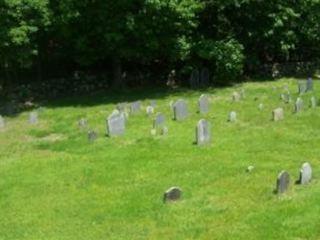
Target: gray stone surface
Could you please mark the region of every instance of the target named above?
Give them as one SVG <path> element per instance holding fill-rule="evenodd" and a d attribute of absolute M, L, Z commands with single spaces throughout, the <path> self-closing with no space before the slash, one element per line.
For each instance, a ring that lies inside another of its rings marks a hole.
<path fill-rule="evenodd" d="M 310 76 L 307 80 L 306 85 L 306 91 L 313 91 L 313 80 Z"/>
<path fill-rule="evenodd" d="M 281 171 L 277 178 L 276 190 L 278 194 L 280 194 L 284 193 L 288 190 L 290 183 L 290 176 L 288 172 L 286 171 Z"/>
<path fill-rule="evenodd" d="M 302 111 L 303 109 L 303 100 L 301 98 L 297 98 L 295 105 L 295 112 L 298 113 Z"/>
<path fill-rule="evenodd" d="M 284 92 L 286 93 L 282 93 L 280 96 L 280 97 L 283 101 L 285 103 L 290 103 L 291 101 L 291 97 L 290 92 Z"/>
<path fill-rule="evenodd" d="M 205 114 L 209 112 L 209 99 L 206 95 L 202 94 L 204 95 L 201 95 L 198 101 L 199 113 L 201 114 Z"/>
<path fill-rule="evenodd" d="M 4 118 L 0 115 L 0 129 L 3 129 L 5 126 L 5 122 Z"/>
<path fill-rule="evenodd" d="M 316 108 L 317 106 L 317 101 L 315 97 L 313 95 L 310 99 L 310 107 L 312 108 Z"/>
<path fill-rule="evenodd" d="M 186 119 L 188 116 L 188 109 L 187 104 L 184 100 L 180 99 L 173 104 L 174 120 L 179 121 Z"/>
<path fill-rule="evenodd" d="M 125 114 L 123 113 L 119 113 L 117 114 L 111 114 L 107 119 L 107 134 L 109 137 L 123 135 L 125 132 L 125 122 L 126 124 Z"/>
<path fill-rule="evenodd" d="M 233 92 L 232 95 L 232 100 L 235 102 L 237 102 L 241 100 L 241 95 L 237 92 Z"/>
<path fill-rule="evenodd" d="M 279 121 L 284 119 L 284 112 L 282 108 L 277 108 L 275 109 L 274 109 L 272 113 L 273 113 L 273 121 Z"/>
<path fill-rule="evenodd" d="M 196 141 L 197 145 L 204 145 L 210 143 L 211 138 L 210 125 L 208 121 L 204 119 L 200 119 L 198 123 L 196 129 Z"/>
<path fill-rule="evenodd" d="M 88 141 L 90 142 L 94 142 L 97 138 L 97 134 L 94 130 L 90 130 L 89 132 L 88 130 Z"/>
<path fill-rule="evenodd" d="M 120 112 L 124 112 L 126 110 L 127 104 L 128 103 L 123 103 L 125 102 L 121 103 L 118 103 L 116 107 L 116 109 Z"/>
<path fill-rule="evenodd" d="M 198 69 L 194 69 L 191 74 L 189 81 L 190 85 L 191 88 L 195 88 L 199 87 L 200 81 L 200 74 Z"/>
<path fill-rule="evenodd" d="M 134 101 L 136 102 L 132 102 L 130 106 L 130 113 L 132 114 L 136 114 L 140 112 L 141 108 L 141 102 L 139 101 Z"/>
<path fill-rule="evenodd" d="M 236 122 L 237 120 L 237 113 L 235 111 L 231 111 L 229 114 L 228 119 L 229 122 Z"/>
<path fill-rule="evenodd" d="M 307 90 L 307 82 L 303 80 L 304 81 L 298 81 L 298 93 L 301 94 L 305 93 Z"/>
<path fill-rule="evenodd" d="M 29 123 L 32 124 L 37 124 L 38 122 L 38 113 L 36 112 L 31 112 L 29 115 Z"/>
<path fill-rule="evenodd" d="M 153 128 L 158 129 L 162 128 L 163 126 L 164 128 L 165 122 L 165 118 L 164 114 L 160 113 L 157 113 L 153 122 Z"/>
<path fill-rule="evenodd" d="M 312 170 L 311 165 L 307 162 L 303 164 L 300 170 L 300 176 L 299 183 L 302 184 L 307 184 L 311 181 L 312 177 Z"/>
<path fill-rule="evenodd" d="M 182 190 L 178 187 L 172 187 L 170 188 L 166 191 L 165 192 L 163 198 L 163 200 L 165 203 L 170 202 L 176 201 L 180 199 L 182 195 Z"/>
<path fill-rule="evenodd" d="M 150 107 L 151 105 L 154 109 L 155 108 L 157 104 L 155 100 L 150 100 Z"/>

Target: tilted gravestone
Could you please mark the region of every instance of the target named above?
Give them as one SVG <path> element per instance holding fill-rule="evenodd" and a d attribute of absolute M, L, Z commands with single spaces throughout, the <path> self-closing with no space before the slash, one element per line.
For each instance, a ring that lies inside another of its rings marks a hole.
<path fill-rule="evenodd" d="M 29 123 L 32 124 L 37 124 L 38 122 L 38 113 L 36 112 L 31 112 L 29 115 Z"/>
<path fill-rule="evenodd" d="M 313 80 L 310 76 L 307 80 L 306 87 L 306 91 L 313 91 Z"/>
<path fill-rule="evenodd" d="M 315 97 L 313 95 L 310 99 L 310 107 L 312 108 L 316 108 L 317 106 L 317 101 Z"/>
<path fill-rule="evenodd" d="M 126 122 L 124 113 L 120 113 L 116 114 L 111 114 L 107 119 L 107 134 L 109 137 L 123 135 L 125 131 L 125 122 Z"/>
<path fill-rule="evenodd" d="M 198 123 L 196 129 L 196 141 L 197 145 L 204 145 L 210 143 L 211 137 L 210 129 L 210 125 L 208 121 L 204 119 L 200 119 Z"/>
<path fill-rule="evenodd" d="M 97 138 L 97 134 L 94 130 L 90 130 L 89 132 L 88 130 L 88 138 L 89 142 L 94 142 Z"/>
<path fill-rule="evenodd" d="M 205 114 L 209 112 L 209 100 L 207 96 L 203 94 L 204 95 L 201 95 L 198 101 L 199 113 L 201 114 Z"/>
<path fill-rule="evenodd" d="M 149 117 L 150 116 L 154 113 L 154 108 L 151 106 L 147 106 L 146 109 L 146 113 Z"/>
<path fill-rule="evenodd" d="M 301 94 L 305 93 L 307 90 L 307 85 L 306 81 L 298 81 L 298 93 Z"/>
<path fill-rule="evenodd" d="M 5 126 L 5 122 L 4 118 L 0 115 L 0 129 L 3 129 Z"/>
<path fill-rule="evenodd" d="M 184 100 L 180 99 L 173 104 L 174 120 L 179 121 L 186 119 L 188 116 L 188 111 L 187 104 Z"/>
<path fill-rule="evenodd" d="M 140 112 L 141 108 L 141 103 L 140 101 L 136 101 L 136 102 L 131 103 L 130 108 L 130 113 L 132 114 L 136 114 Z"/>
<path fill-rule="evenodd" d="M 301 98 L 297 98 L 295 105 L 295 112 L 297 113 L 302 111 L 303 109 L 303 100 Z"/>
<path fill-rule="evenodd" d="M 210 82 L 210 73 L 208 69 L 207 68 L 203 68 L 201 71 L 200 78 L 200 85 L 201 87 L 205 87 L 209 86 Z"/>
<path fill-rule="evenodd" d="M 237 92 L 233 92 L 232 95 L 232 100 L 235 102 L 237 102 L 241 100 L 241 95 Z"/>
<path fill-rule="evenodd" d="M 190 85 L 191 88 L 195 88 L 199 87 L 199 82 L 200 74 L 198 69 L 194 69 L 191 74 L 189 81 Z"/>
<path fill-rule="evenodd" d="M 228 119 L 229 122 L 236 122 L 237 118 L 237 113 L 235 111 L 231 111 L 229 114 Z"/>
<path fill-rule="evenodd" d="M 178 187 L 172 187 L 170 188 L 166 191 L 165 192 L 163 197 L 163 201 L 164 203 L 177 201 L 178 200 L 181 198 L 182 194 L 182 190 Z"/>
<path fill-rule="evenodd" d="M 274 109 L 272 113 L 273 113 L 273 121 L 279 121 L 284 119 L 284 112 L 282 108 L 276 108 L 278 109 Z"/>
<path fill-rule="evenodd" d="M 306 162 L 306 163 L 303 164 L 300 170 L 300 174 L 299 183 L 302 184 L 306 184 L 310 182 L 312 178 L 312 169 L 310 164 Z"/>
<path fill-rule="evenodd" d="M 287 191 L 289 187 L 290 183 L 290 176 L 288 172 L 287 171 L 284 171 L 280 172 L 280 173 L 277 178 L 276 191 L 279 194 L 281 194 Z"/>

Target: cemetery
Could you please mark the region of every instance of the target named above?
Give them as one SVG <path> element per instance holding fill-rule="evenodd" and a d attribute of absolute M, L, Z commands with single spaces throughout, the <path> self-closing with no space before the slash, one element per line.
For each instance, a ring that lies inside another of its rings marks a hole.
<path fill-rule="evenodd" d="M 19 239 L 29 235 L 31 239 L 60 237 L 66 239 L 98 239 L 108 235 L 112 239 L 128 238 L 137 239 L 141 237 L 162 239 L 164 235 L 171 239 L 192 237 L 196 238 L 241 239 L 292 239 L 296 237 L 317 239 L 320 193 L 319 177 L 320 173 L 319 151 L 320 113 L 317 100 L 320 95 L 320 83 L 313 81 L 313 90 L 301 92 L 301 82 L 294 79 L 282 79 L 263 83 L 243 83 L 219 90 L 211 88 L 160 93 L 156 91 L 134 93 L 140 98 L 131 98 L 111 94 L 98 96 L 103 104 L 77 107 L 72 103 L 80 99 L 68 99 L 69 104 L 61 107 L 54 103 L 27 111 L 13 117 L 1 115 L 0 122 L 0 194 L 2 220 L 0 224 L 0 232 L 4 239 Z M 292 101 L 284 101 L 281 97 L 284 85 Z M 307 225 L 307 232 L 298 226 Z M 217 228 L 205 229 L 210 226 L 220 226 Z"/>
<path fill-rule="evenodd" d="M 181 240 L 197 239 L 204 240 L 320 240 L 320 0 L 287 1 L 283 0 L 272 1 L 160 0 L 62 0 L 2 0 L 0 6 L 0 240 Z"/>

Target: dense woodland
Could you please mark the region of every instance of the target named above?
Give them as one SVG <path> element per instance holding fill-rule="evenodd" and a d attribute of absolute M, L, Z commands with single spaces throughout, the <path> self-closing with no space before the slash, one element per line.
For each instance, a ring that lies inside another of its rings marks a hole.
<path fill-rule="evenodd" d="M 215 81 L 226 82 L 238 79 L 241 75 L 252 76 L 260 72 L 263 64 L 284 63 L 317 63 L 320 55 L 320 0 L 273 0 L 269 1 L 257 0 L 109 0 L 0 0 L 0 76 L 2 89 L 8 89 L 14 85 L 27 83 L 49 81 L 61 85 L 87 78 L 107 87 L 140 86 L 146 84 L 165 83 L 172 72 L 179 83 L 183 85 L 194 68 L 208 67 Z"/>

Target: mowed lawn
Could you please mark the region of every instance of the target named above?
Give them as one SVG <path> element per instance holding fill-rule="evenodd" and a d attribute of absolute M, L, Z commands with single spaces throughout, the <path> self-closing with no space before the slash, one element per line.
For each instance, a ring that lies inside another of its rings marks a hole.
<path fill-rule="evenodd" d="M 68 99 L 50 102 L 39 113 L 39 125 L 30 125 L 27 121 L 29 112 L 24 112 L 14 117 L 5 117 L 8 126 L 0 132 L 0 239 L 56 240 L 125 239 L 193 239 L 320 239 L 320 108 L 309 109 L 310 96 L 314 95 L 320 99 L 320 83 L 314 82 L 315 92 L 302 95 L 305 105 L 304 112 L 293 114 L 298 89 L 296 79 L 283 79 L 275 82 L 247 83 L 228 88 L 199 90 L 194 91 L 183 89 L 167 91 L 162 90 L 134 91 L 121 94 L 106 94 L 94 97 Z M 142 114 L 129 117 L 125 136 L 110 138 L 105 136 L 107 115 L 111 113 L 117 102 L 141 100 L 143 105 Z M 153 98 L 157 103 L 156 112 L 162 112 L 166 115 L 169 132 L 167 136 L 152 136 L 150 132 L 152 125 L 152 118 L 146 116 L 145 108 Z M 210 121 L 213 140 L 211 146 L 199 147 L 194 145 L 196 124 L 202 117 Z M 173 122 L 169 102 L 180 98 L 187 99 L 190 117 L 182 122 Z M 291 189 L 282 196 L 274 194 L 277 175 L 282 170 L 287 170 L 291 177 Z M 301 165 L 308 160 L 313 168 L 313 181 L 307 186 L 295 185 Z M 182 187 L 183 193 L 181 201 L 171 204 L 163 204 L 163 192 L 172 186 Z M 202 93 L 210 95 L 211 107 L 209 114 L 202 116 L 197 113 L 197 100 Z M 89 128 L 98 131 L 98 139 L 93 143 L 88 142 L 87 131 L 78 128 L 78 120 L 83 117 L 88 119 Z M 291 104 L 284 104 L 278 97 L 287 83 L 294 99 Z M 284 107 L 285 119 L 280 122 L 271 122 L 271 111 L 277 107 Z M 231 101 L 232 92 L 245 89 L 245 99 L 235 103 Z M 238 121 L 234 123 L 227 122 L 228 113 L 233 110 L 237 112 Z M 250 164 L 256 168 L 250 173 L 245 172 Z M 265 104 L 262 112 L 257 108 L 260 103 Z"/>

